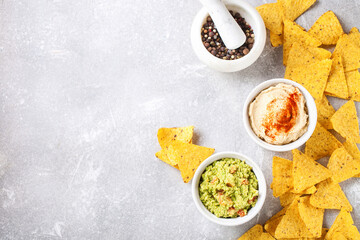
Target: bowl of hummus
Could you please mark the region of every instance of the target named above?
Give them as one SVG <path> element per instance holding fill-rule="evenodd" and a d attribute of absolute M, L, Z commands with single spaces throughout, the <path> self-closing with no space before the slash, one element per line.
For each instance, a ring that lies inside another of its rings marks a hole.
<path fill-rule="evenodd" d="M 249 158 L 241 154 L 233 152 L 221 152 L 211 156 L 202 163 L 196 171 L 192 183 L 192 193 L 195 204 L 198 210 L 207 218 L 211 221 L 226 226 L 234 226 L 243 224 L 249 221 L 259 213 L 264 203 L 266 195 L 266 185 L 265 178 L 261 170 L 256 163 Z"/>
<path fill-rule="evenodd" d="M 315 102 L 313 98 L 307 90 L 299 84 L 290 80 L 284 79 L 272 79 L 262 83 L 252 90 L 245 102 L 243 113 L 243 119 L 246 130 L 251 138 L 259 145 L 266 149 L 279 152 L 288 151 L 299 147 L 305 143 L 311 136 L 316 126 L 317 118 L 317 112 Z"/>

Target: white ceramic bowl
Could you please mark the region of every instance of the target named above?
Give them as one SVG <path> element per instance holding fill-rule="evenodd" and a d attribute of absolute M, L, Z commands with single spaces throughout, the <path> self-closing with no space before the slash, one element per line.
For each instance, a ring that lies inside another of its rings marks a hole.
<path fill-rule="evenodd" d="M 251 91 L 246 100 L 243 109 L 243 121 L 247 132 L 252 139 L 259 145 L 264 148 L 272 151 L 281 152 L 289 151 L 297 148 L 304 144 L 311 136 L 315 129 L 317 121 L 317 110 L 314 99 L 306 89 L 301 85 L 293 81 L 285 79 L 279 78 L 266 81 L 260 84 Z M 298 139 L 295 141 L 287 144 L 281 145 L 276 145 L 270 144 L 261 139 L 253 132 L 250 121 L 248 111 L 250 103 L 257 97 L 260 92 L 279 83 L 284 83 L 295 86 L 300 89 L 305 98 L 308 112 L 309 119 L 308 120 L 309 122 L 307 131 Z"/>
<path fill-rule="evenodd" d="M 192 193 L 193 199 L 197 208 L 206 218 L 215 223 L 226 226 L 235 226 L 243 224 L 249 221 L 257 215 L 262 208 L 266 197 L 266 183 L 265 178 L 261 170 L 257 164 L 249 158 L 239 153 L 233 152 L 221 152 L 213 155 L 208 158 L 203 162 L 201 164 L 196 171 L 192 181 Z M 224 158 L 236 158 L 245 161 L 245 163 L 252 167 L 253 171 L 258 179 L 259 195 L 257 202 L 254 207 L 250 209 L 247 215 L 243 217 L 231 218 L 218 218 L 207 209 L 203 204 L 200 199 L 199 192 L 199 184 L 202 174 L 207 166 L 214 162 Z"/>
<path fill-rule="evenodd" d="M 216 57 L 209 53 L 203 44 L 201 36 L 201 29 L 207 18 L 209 14 L 205 8 L 201 9 L 196 16 L 193 22 L 191 30 L 191 41 L 193 49 L 200 60 L 205 64 L 214 69 L 218 71 L 225 72 L 234 72 L 239 71 L 248 67 L 254 63 L 258 59 L 262 52 L 264 48 L 266 40 L 266 29 L 263 21 L 260 15 L 255 8 L 248 3 L 242 0 L 223 0 L 229 10 L 232 10 L 239 13 L 253 29 L 255 36 L 255 41 L 253 47 L 248 54 L 243 57 L 239 59 L 233 60 L 224 60 Z"/>

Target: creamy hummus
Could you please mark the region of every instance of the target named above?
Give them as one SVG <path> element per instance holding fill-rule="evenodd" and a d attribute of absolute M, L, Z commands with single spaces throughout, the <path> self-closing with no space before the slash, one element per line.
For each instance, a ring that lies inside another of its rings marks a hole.
<path fill-rule="evenodd" d="M 252 129 L 257 136 L 270 144 L 279 145 L 286 144 L 294 141 L 301 137 L 307 130 L 308 124 L 308 117 L 305 98 L 298 88 L 288 84 L 281 83 L 262 91 L 249 106 L 249 115 Z"/>

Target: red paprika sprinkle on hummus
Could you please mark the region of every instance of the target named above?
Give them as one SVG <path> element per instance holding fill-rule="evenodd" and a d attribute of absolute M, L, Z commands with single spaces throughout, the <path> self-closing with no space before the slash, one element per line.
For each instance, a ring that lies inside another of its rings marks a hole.
<path fill-rule="evenodd" d="M 269 143 L 279 145 L 289 143 L 298 139 L 306 132 L 308 124 L 308 119 L 307 110 L 305 104 L 305 99 L 299 89 L 291 85 L 281 83 L 264 90 L 260 93 L 250 105 L 249 110 L 249 115 L 253 132 L 259 137 Z"/>

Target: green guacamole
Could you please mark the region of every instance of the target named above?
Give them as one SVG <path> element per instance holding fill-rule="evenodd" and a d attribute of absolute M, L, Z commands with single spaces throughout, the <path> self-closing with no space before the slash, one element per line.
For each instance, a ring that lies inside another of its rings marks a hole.
<path fill-rule="evenodd" d="M 258 181 L 251 167 L 241 160 L 233 158 L 224 158 L 214 162 L 206 168 L 201 177 L 199 188 L 200 199 L 206 208 L 216 216 L 222 218 L 233 218 L 245 216 L 251 208 L 255 206 L 258 196 Z"/>

